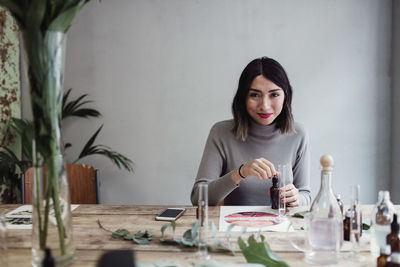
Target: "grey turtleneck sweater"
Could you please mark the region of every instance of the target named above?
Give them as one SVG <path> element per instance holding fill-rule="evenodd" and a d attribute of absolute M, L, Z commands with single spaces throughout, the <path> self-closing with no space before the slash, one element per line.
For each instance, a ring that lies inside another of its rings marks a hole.
<path fill-rule="evenodd" d="M 239 184 L 235 185 L 231 178 L 232 172 L 242 164 L 262 157 L 273 163 L 276 169 L 279 164 L 286 164 L 290 166 L 286 184 L 291 183 L 299 190 L 299 205 L 309 205 L 311 201 L 310 185 L 308 136 L 304 127 L 297 123 L 295 123 L 296 134 L 281 134 L 279 129 L 275 129 L 275 124 L 264 126 L 251 121 L 248 132 L 247 140 L 243 142 L 235 137 L 232 130 L 234 124 L 233 120 L 227 120 L 215 124 L 212 128 L 208 137 L 196 179 L 191 194 L 191 200 L 193 205 L 197 205 L 198 197 L 198 184 L 204 181 L 208 183 L 209 205 L 214 205 L 223 200 L 225 205 L 270 205 L 270 199 L 268 192 L 272 184 L 271 179 L 261 180 L 256 177 L 250 177 L 241 180 Z"/>

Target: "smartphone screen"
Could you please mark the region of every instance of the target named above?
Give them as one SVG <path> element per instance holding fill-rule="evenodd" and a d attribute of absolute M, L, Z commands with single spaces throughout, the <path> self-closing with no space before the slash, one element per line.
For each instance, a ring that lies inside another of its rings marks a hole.
<path fill-rule="evenodd" d="M 186 210 L 182 208 L 172 209 L 174 208 L 168 208 L 158 215 L 157 215 L 156 219 L 159 220 L 170 220 L 168 221 L 174 220 L 180 216 Z"/>

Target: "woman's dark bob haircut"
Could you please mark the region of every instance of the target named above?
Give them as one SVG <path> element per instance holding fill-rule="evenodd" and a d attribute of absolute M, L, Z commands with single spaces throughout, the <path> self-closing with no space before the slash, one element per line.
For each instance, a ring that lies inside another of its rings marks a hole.
<path fill-rule="evenodd" d="M 250 86 L 253 81 L 257 76 L 261 75 L 283 89 L 285 97 L 282 110 L 279 116 L 274 121 L 276 128 L 280 130 L 282 134 L 288 134 L 295 133 L 293 116 L 291 110 L 292 92 L 292 88 L 284 68 L 275 60 L 267 57 L 263 57 L 254 60 L 249 63 L 243 71 L 240 77 L 237 91 L 232 104 L 232 111 L 234 119 L 234 127 L 232 131 L 237 138 L 243 141 L 247 139 L 249 124 L 251 118 L 247 111 L 246 104 L 247 97 Z"/>

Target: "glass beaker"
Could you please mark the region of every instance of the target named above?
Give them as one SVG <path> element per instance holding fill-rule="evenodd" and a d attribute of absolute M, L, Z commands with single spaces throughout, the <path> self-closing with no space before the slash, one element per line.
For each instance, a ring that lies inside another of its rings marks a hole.
<path fill-rule="evenodd" d="M 279 193 L 280 197 L 278 213 L 280 218 L 282 218 L 286 216 L 286 186 L 288 178 L 288 165 L 286 164 L 280 164 L 278 165 L 279 179 L 278 185 L 279 187 Z"/>
<path fill-rule="evenodd" d="M 198 205 L 198 210 L 199 220 L 200 224 L 198 230 L 198 250 L 195 254 L 195 258 L 206 260 L 210 259 L 210 255 L 208 253 L 208 247 L 207 242 L 209 225 L 208 224 L 208 185 L 205 181 L 199 184 L 198 189 L 199 190 Z"/>
<path fill-rule="evenodd" d="M 360 186 L 359 184 L 351 186 L 351 212 L 348 214 L 351 214 L 350 221 L 350 240 L 352 244 L 352 249 L 350 253 L 345 254 L 345 258 L 352 261 L 361 262 L 365 261 L 365 257 L 360 254 L 360 243 L 362 223 L 362 216 L 359 198 L 360 194 Z"/>

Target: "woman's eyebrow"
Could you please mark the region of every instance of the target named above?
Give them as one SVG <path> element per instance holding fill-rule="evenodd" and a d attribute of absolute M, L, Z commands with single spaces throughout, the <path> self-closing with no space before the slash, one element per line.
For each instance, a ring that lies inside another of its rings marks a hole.
<path fill-rule="evenodd" d="M 262 90 L 251 88 L 250 87 L 249 91 L 253 91 L 257 92 L 262 93 Z M 271 93 L 269 92 L 274 92 L 282 90 L 283 89 L 278 88 L 276 89 L 272 89 L 267 92 Z"/>
<path fill-rule="evenodd" d="M 267 92 L 274 92 L 282 90 L 283 89 L 278 88 L 276 89 L 272 89 Z"/>

